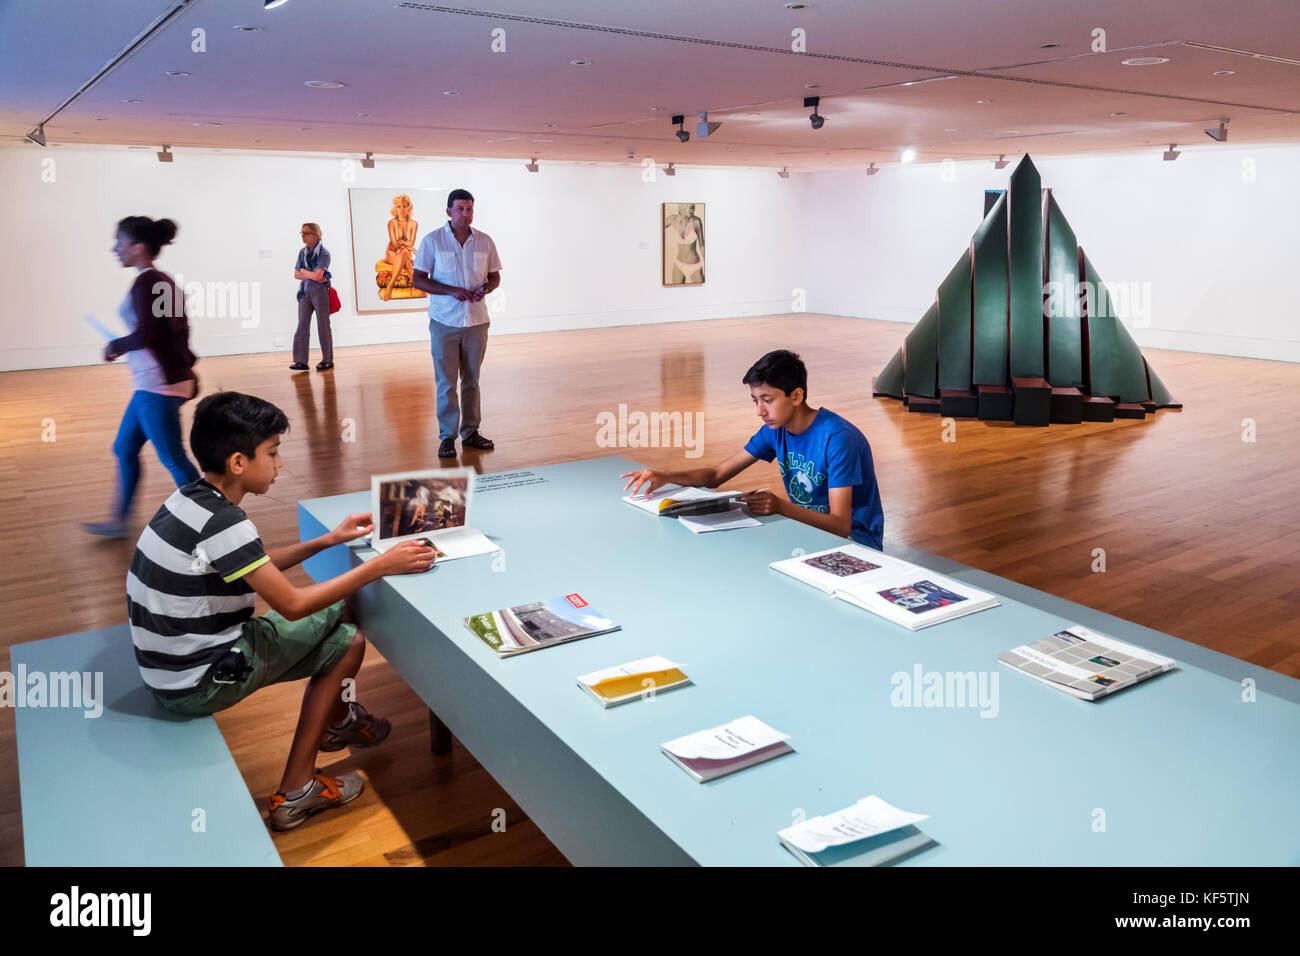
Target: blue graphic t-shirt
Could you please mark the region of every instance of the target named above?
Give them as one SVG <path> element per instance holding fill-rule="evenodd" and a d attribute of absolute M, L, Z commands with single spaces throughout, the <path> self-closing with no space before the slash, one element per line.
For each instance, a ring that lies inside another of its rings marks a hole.
<path fill-rule="evenodd" d="M 744 450 L 757 459 L 768 461 L 776 460 L 791 501 L 813 511 L 829 514 L 829 488 L 852 487 L 852 541 L 883 551 L 883 514 L 869 442 L 852 423 L 823 407 L 818 410 L 811 425 L 802 433 L 792 434 L 784 428 L 770 429 L 764 424 L 746 445 Z"/>

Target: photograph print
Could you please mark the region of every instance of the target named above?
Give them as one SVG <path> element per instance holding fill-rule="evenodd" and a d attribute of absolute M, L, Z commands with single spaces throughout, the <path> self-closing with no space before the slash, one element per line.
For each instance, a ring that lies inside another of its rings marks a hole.
<path fill-rule="evenodd" d="M 397 476 L 378 482 L 378 538 L 384 540 L 466 526 L 470 475 L 462 469 L 448 470 L 449 474 L 430 473 L 418 476 Z"/>
<path fill-rule="evenodd" d="M 663 286 L 702 285 L 705 281 L 705 203 L 662 203 L 663 235 Z"/>

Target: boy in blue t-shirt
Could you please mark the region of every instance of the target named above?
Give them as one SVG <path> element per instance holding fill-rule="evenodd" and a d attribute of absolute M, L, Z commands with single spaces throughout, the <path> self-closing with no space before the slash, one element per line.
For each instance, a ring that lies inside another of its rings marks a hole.
<path fill-rule="evenodd" d="M 868 441 L 853 424 L 825 408 L 815 409 L 807 405 L 807 369 L 797 354 L 783 349 L 767 353 L 743 376 L 763 425 L 744 448 L 715 467 L 673 472 L 646 470 L 621 475 L 629 480 L 624 490 L 649 493 L 665 483 L 713 488 L 726 482 L 758 460 L 776 460 L 789 497 L 789 503 L 766 491 L 751 492 L 740 499 L 752 514 L 780 514 L 883 551 L 883 512 Z"/>

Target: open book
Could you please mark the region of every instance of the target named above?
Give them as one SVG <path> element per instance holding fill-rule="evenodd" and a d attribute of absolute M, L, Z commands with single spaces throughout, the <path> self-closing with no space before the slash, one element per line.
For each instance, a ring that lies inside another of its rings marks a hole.
<path fill-rule="evenodd" d="M 371 547 L 380 554 L 403 540 L 427 538 L 437 552 L 436 561 L 450 560 L 498 551 L 500 547 L 470 525 L 476 474 L 473 468 L 443 468 L 372 476 L 372 512 L 375 523 Z"/>
<path fill-rule="evenodd" d="M 563 596 L 464 618 L 465 626 L 500 656 L 505 657 L 620 629 L 613 621 L 595 612 L 578 593 Z"/>
<path fill-rule="evenodd" d="M 1078 625 L 1072 625 L 1032 645 L 1023 645 L 999 655 L 999 661 L 1012 669 L 1079 698 L 1092 701 L 1174 668 L 1176 664 L 1174 660 L 1128 644 Z"/>
<path fill-rule="evenodd" d="M 999 602 L 992 595 L 934 572 L 857 544 L 850 543 L 824 551 L 773 562 L 772 568 L 911 630 L 916 630 L 997 606 Z"/>
<path fill-rule="evenodd" d="M 706 514 L 729 510 L 732 500 L 742 495 L 740 491 L 719 491 L 697 488 L 686 488 L 673 484 L 667 484 L 646 495 L 625 495 L 622 500 L 642 510 L 667 517 Z"/>
<path fill-rule="evenodd" d="M 873 795 L 834 813 L 809 819 L 777 832 L 782 845 L 806 866 L 880 866 L 899 861 L 933 845 L 934 841 L 913 824 L 926 820 L 929 816 L 900 810 Z"/>

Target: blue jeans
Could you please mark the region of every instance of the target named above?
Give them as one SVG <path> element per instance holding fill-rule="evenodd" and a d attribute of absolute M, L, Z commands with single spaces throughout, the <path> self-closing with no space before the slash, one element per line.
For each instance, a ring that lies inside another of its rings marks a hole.
<path fill-rule="evenodd" d="M 118 460 L 119 478 L 114 518 L 122 522 L 127 518 L 140 478 L 139 454 L 146 441 L 152 442 L 161 461 L 171 474 L 178 487 L 198 479 L 201 475 L 188 458 L 182 445 L 179 412 L 185 399 L 138 390 L 133 395 L 124 414 L 113 448 Z"/>

